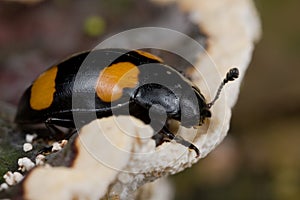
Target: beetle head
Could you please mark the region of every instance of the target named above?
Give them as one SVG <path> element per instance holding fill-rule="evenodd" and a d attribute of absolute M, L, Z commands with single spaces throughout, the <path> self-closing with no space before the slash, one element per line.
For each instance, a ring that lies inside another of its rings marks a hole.
<path fill-rule="evenodd" d="M 199 126 L 203 124 L 205 119 L 211 117 L 211 113 L 204 97 L 196 86 L 192 86 L 190 92 L 185 91 L 181 98 L 180 103 L 180 110 L 181 118 L 180 120 L 182 125 L 186 127 Z"/>

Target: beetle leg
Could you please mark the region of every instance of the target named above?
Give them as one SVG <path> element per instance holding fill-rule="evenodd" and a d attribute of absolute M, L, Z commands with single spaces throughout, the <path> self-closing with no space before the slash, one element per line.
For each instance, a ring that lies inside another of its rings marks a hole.
<path fill-rule="evenodd" d="M 191 150 L 194 150 L 196 154 L 196 157 L 199 157 L 200 153 L 198 148 L 193 144 L 188 141 L 187 141 L 180 136 L 175 136 L 172 132 L 171 133 L 165 125 L 161 131 L 170 141 L 174 139 L 176 142 L 182 144 L 182 145 L 187 147 Z M 168 141 L 164 139 L 163 138 L 162 143 L 166 141 Z"/>
<path fill-rule="evenodd" d="M 162 133 L 160 132 L 152 136 L 152 139 L 154 139 L 156 144 L 156 147 L 159 146 L 165 142 L 170 142 L 171 140 Z"/>
<path fill-rule="evenodd" d="M 45 124 L 45 125 L 55 139 L 67 139 L 72 136 L 76 131 L 77 133 L 76 129 L 74 132 L 74 128 L 68 128 L 68 130 L 67 131 L 63 131 L 57 127 L 60 126 L 60 124 L 64 124 L 63 128 L 64 127 L 67 127 L 66 124 L 70 127 L 72 127 L 72 123 L 73 124 L 75 123 L 71 120 L 67 119 L 49 118 L 44 122 Z"/>
<path fill-rule="evenodd" d="M 196 154 L 196 158 L 199 157 L 200 153 L 198 148 L 193 144 L 185 140 L 181 137 L 180 136 L 176 136 L 174 140 L 178 143 L 179 143 L 187 147 L 191 150 L 194 150 Z"/>
<path fill-rule="evenodd" d="M 160 145 L 164 142 L 163 140 L 164 138 L 163 134 L 159 133 L 157 133 L 151 137 L 153 138 L 151 139 L 155 140 L 156 147 Z"/>
<path fill-rule="evenodd" d="M 45 124 L 52 125 L 60 126 L 65 127 L 74 128 L 74 121 L 72 119 L 68 119 L 54 118 L 48 118 L 45 122 Z"/>

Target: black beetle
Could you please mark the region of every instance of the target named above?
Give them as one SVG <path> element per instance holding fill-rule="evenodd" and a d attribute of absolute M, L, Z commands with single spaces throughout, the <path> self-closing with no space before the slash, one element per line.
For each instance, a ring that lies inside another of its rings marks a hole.
<path fill-rule="evenodd" d="M 19 103 L 17 114 L 15 120 L 19 125 L 32 127 L 36 124 L 45 124 L 52 133 L 57 133 L 62 132 L 56 127 L 63 127 L 71 129 L 75 128 L 73 114 L 83 116 L 83 120 L 76 124 L 79 128 L 94 119 L 90 113 L 96 113 L 97 118 L 108 117 L 114 115 L 131 115 L 142 120 L 144 123 L 149 124 L 153 127 L 156 133 L 153 137 L 157 146 L 166 141 L 174 140 L 194 150 L 199 157 L 199 149 L 191 143 L 175 135 L 169 130 L 168 125 L 169 120 L 177 120 L 185 127 L 199 126 L 203 123 L 205 119 L 211 117 L 210 108 L 218 97 L 223 86 L 229 81 L 231 81 L 238 77 L 239 71 L 235 68 L 230 70 L 220 86 L 216 96 L 211 103 L 207 103 L 199 89 L 181 74 L 171 67 L 163 63 L 161 58 L 146 52 L 138 50 L 112 49 L 101 49 L 82 53 L 73 56 L 57 64 L 52 66 L 38 77 L 24 93 Z M 73 97 L 80 100 L 78 104 L 74 107 Z M 79 70 L 84 68 L 84 72 Z"/>

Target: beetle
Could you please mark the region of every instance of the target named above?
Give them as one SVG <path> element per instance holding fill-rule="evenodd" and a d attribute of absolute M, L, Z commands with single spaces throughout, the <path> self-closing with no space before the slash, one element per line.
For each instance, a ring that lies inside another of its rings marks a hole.
<path fill-rule="evenodd" d="M 194 84 L 173 68 L 164 63 L 162 59 L 145 51 L 120 49 L 99 49 L 77 54 L 49 68 L 36 78 L 23 94 L 19 102 L 15 122 L 24 127 L 34 127 L 34 125 L 43 124 L 55 135 L 61 132 L 57 127 L 63 127 L 73 130 L 77 127 L 81 127 L 94 119 L 91 114 L 95 112 L 97 119 L 114 115 L 131 115 L 152 126 L 155 131 L 153 138 L 157 146 L 167 141 L 173 140 L 195 151 L 198 157 L 200 152 L 196 146 L 173 133 L 168 129 L 170 120 L 178 120 L 183 127 L 201 126 L 206 119 L 211 117 L 210 109 L 219 96 L 222 88 L 226 83 L 238 77 L 239 71 L 235 68 L 230 70 L 220 86 L 214 99 L 211 103 L 207 103 L 205 98 Z M 80 116 L 82 120 L 76 123 L 74 115 Z M 74 99 L 79 100 L 76 104 Z"/>

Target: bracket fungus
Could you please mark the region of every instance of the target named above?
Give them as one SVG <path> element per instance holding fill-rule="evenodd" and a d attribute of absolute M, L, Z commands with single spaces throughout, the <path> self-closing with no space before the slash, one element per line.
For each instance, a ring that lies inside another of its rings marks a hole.
<path fill-rule="evenodd" d="M 59 162 L 59 156 L 45 160 L 51 165 L 40 165 L 30 170 L 19 185 L 22 194 L 17 195 L 25 199 L 92 199 L 111 198 L 122 199 L 135 198 L 136 192 L 143 185 L 168 175 L 177 173 L 191 166 L 210 152 L 222 141 L 228 132 L 232 109 L 238 97 L 239 89 L 242 79 L 250 62 L 255 43 L 260 38 L 260 21 L 252 0 L 227 0 L 223 1 L 215 0 L 208 1 L 204 0 L 191 0 L 187 1 L 175 0 L 152 0 L 158 4 L 169 4 L 174 3 L 181 9 L 188 13 L 190 20 L 197 24 L 206 37 L 206 56 L 202 54 L 197 55 L 197 61 L 194 69 L 188 72 L 192 82 L 198 86 L 208 101 L 212 100 L 223 77 L 232 66 L 236 66 L 240 72 L 240 78 L 225 87 L 218 101 L 212 108 L 212 117 L 196 130 L 192 128 L 179 127 L 177 134 L 194 144 L 200 150 L 200 156 L 196 159 L 195 152 L 176 142 L 166 142 L 155 148 L 155 141 L 151 139 L 154 132 L 150 126 L 131 116 L 113 116 L 95 120 L 83 127 L 78 134 L 73 135 L 69 142 L 55 155 L 62 154 L 68 158 L 68 162 L 62 161 L 62 166 Z M 192 72 L 196 70 L 200 70 L 201 75 Z"/>

